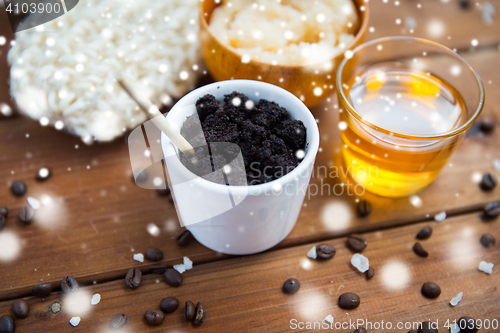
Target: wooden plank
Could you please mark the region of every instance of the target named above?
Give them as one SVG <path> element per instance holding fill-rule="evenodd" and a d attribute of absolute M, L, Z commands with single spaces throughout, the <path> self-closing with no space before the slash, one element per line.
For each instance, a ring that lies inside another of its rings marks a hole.
<path fill-rule="evenodd" d="M 18 118 L 0 122 L 0 138 L 2 145 L 0 176 L 5 188 L 0 193 L 0 203 L 9 207 L 11 213 L 4 230 L 14 232 L 22 244 L 21 251 L 14 261 L 1 264 L 2 271 L 10 272 L 0 281 L 0 300 L 29 293 L 30 286 L 39 281 L 57 282 L 66 275 L 72 275 L 88 283 L 97 280 L 109 280 L 125 274 L 127 269 L 138 264 L 131 259 L 134 252 L 143 252 L 150 246 L 156 246 L 165 252 L 164 263 L 171 265 L 180 261 L 183 255 L 187 255 L 197 262 L 217 259 L 221 256 L 195 243 L 184 250 L 179 249 L 172 239 L 180 231 L 173 205 L 153 191 L 139 189 L 130 180 L 130 169 L 127 146 L 121 141 L 87 147 L 77 139 L 49 128 L 42 128 L 37 123 Z M 373 230 L 422 220 L 443 210 L 454 213 L 477 209 L 486 203 L 500 198 L 500 188 L 485 194 L 470 180 L 474 172 L 492 172 L 500 177 L 500 172 L 493 169 L 493 160 L 500 157 L 497 147 L 500 140 L 499 130 L 488 136 L 472 136 L 465 139 L 444 171 L 431 186 L 419 194 L 424 204 L 418 208 L 411 205 L 408 198 L 396 199 L 383 198 L 367 193 L 362 197 L 374 203 L 374 212 L 367 218 L 355 217 L 355 197 L 330 195 L 314 196 L 306 201 L 296 226 L 289 237 L 278 246 L 285 247 L 345 235 L 352 232 Z M 500 86 L 498 79 L 499 58 L 496 50 L 467 54 L 467 58 L 483 76 L 489 98 L 484 113 L 498 123 L 500 112 L 498 95 L 494 93 Z M 29 187 L 27 195 L 40 199 L 49 194 L 55 206 L 44 217 L 45 226 L 39 223 L 25 228 L 17 223 L 16 217 L 20 208 L 26 204 L 26 198 L 15 198 L 9 193 L 8 184 L 15 179 L 23 179 Z M 327 111 L 318 107 L 314 112 L 319 120 L 322 152 L 318 156 L 317 165 L 341 164 L 335 151 L 340 143 L 336 125 L 338 115 L 331 102 L 326 102 Z M 45 166 L 53 169 L 53 177 L 42 184 L 33 180 L 37 169 Z M 156 238 L 147 232 L 148 223 L 155 223 L 161 230 L 161 235 Z M 332 186 L 346 180 L 341 178 L 324 180 Z M 319 185 L 320 179 L 316 176 L 311 183 Z"/>
<path fill-rule="evenodd" d="M 484 320 L 500 320 L 500 291 L 497 287 L 500 282 L 498 267 L 500 263 L 500 244 L 488 249 L 479 244 L 480 235 L 488 232 L 500 238 L 500 220 L 485 222 L 475 213 L 448 219 L 440 223 L 430 222 L 434 230 L 431 238 L 421 242 L 430 254 L 428 258 L 418 257 L 412 250 L 416 233 L 428 223 L 423 223 L 363 234 L 369 245 L 363 252 L 375 270 L 375 277 L 369 280 L 350 265 L 352 252 L 346 248 L 345 238 L 326 241 L 337 249 L 335 257 L 327 261 L 308 259 L 306 254 L 315 243 L 301 246 L 194 266 L 192 270 L 185 272 L 183 285 L 177 288 L 167 286 L 162 277 L 152 274 L 144 276 L 141 286 L 134 290 L 129 289 L 119 280 L 81 288 L 88 298 L 98 292 L 101 297 L 100 304 L 91 307 L 87 313 L 80 315 L 82 321 L 75 329 L 69 325 L 68 301 L 57 291 L 42 301 L 33 297 L 26 298 L 33 311 L 27 319 L 16 321 L 20 332 L 56 331 L 61 332 L 104 332 L 115 313 L 125 313 L 129 317 L 124 332 L 138 332 L 193 331 L 197 329 L 183 320 L 183 305 L 173 314 L 167 315 L 163 325 L 156 327 L 147 326 L 141 318 L 147 309 L 156 308 L 164 297 L 176 296 L 182 304 L 188 300 L 202 303 L 208 315 L 200 328 L 209 332 L 256 332 L 260 331 L 275 332 L 289 331 L 293 318 L 300 322 L 321 322 L 329 314 L 339 323 L 364 319 L 373 323 L 390 322 L 394 325 L 392 329 L 367 329 L 378 332 L 406 332 L 410 329 L 396 329 L 397 322 L 408 323 L 439 320 L 440 332 L 447 319 L 453 320 L 465 315 Z M 361 305 L 356 310 L 342 310 L 336 305 L 339 294 L 352 291 L 361 297 Z M 429 281 L 437 283 L 443 290 L 436 300 L 425 299 L 420 292 L 420 286 Z M 302 284 L 296 295 L 284 295 L 281 290 L 282 283 L 293 276 Z M 483 260 L 496 265 L 491 275 L 478 271 L 478 263 Z M 61 301 L 63 310 L 59 315 L 48 312 L 48 307 L 55 301 Z M 0 315 L 9 314 L 12 301 L 0 302 Z M 454 308 L 448 302 L 460 292 L 464 293 L 463 300 Z M 353 328 L 334 330 L 338 332 L 353 332 Z M 499 332 L 498 328 L 480 331 Z"/>

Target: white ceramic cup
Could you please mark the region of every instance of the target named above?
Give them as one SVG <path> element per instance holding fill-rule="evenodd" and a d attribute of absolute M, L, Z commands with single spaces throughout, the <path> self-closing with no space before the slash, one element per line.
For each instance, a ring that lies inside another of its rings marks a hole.
<path fill-rule="evenodd" d="M 264 82 L 248 80 L 233 80 L 213 83 L 194 90 L 180 99 L 165 117 L 179 132 L 187 116 L 197 110 L 193 107 L 199 98 L 210 93 L 218 100 L 222 100 L 226 94 L 236 91 L 244 94 L 256 103 L 260 98 L 275 102 L 287 109 L 289 116 L 302 121 L 306 128 L 306 141 L 305 156 L 296 168 L 281 178 L 264 184 L 245 186 L 229 186 L 215 183 L 193 175 L 177 158 L 168 158 L 177 155 L 177 149 L 163 133 L 161 137 L 161 143 L 168 173 L 169 183 L 173 195 L 176 208 L 181 224 L 185 226 L 201 244 L 215 251 L 228 254 L 241 255 L 257 253 L 268 249 L 278 244 L 291 232 L 297 220 L 308 186 L 319 145 L 319 131 L 314 117 L 305 105 L 295 96 L 282 88 Z"/>

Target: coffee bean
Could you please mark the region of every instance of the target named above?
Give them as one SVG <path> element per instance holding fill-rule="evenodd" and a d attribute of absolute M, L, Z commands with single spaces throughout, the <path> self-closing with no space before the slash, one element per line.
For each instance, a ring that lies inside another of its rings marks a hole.
<path fill-rule="evenodd" d="M 202 324 L 206 316 L 206 313 L 202 306 L 200 302 L 198 302 L 195 309 L 195 315 L 192 321 L 193 325 L 194 325 L 198 326 Z"/>
<path fill-rule="evenodd" d="M 458 325 L 460 329 L 460 333 L 473 333 L 478 332 L 479 328 L 475 319 L 471 317 L 467 316 L 463 316 L 458 319 L 457 324 Z"/>
<path fill-rule="evenodd" d="M 359 253 L 363 251 L 366 248 L 367 244 L 366 240 L 365 240 L 359 236 L 355 235 L 352 235 L 347 238 L 347 243 L 349 247 L 357 253 Z"/>
<path fill-rule="evenodd" d="M 4 228 L 5 224 L 5 217 L 1 215 L 0 216 L 0 231 Z"/>
<path fill-rule="evenodd" d="M 316 247 L 317 258 L 320 259 L 329 259 L 333 257 L 335 255 L 336 251 L 332 246 L 325 244 L 321 244 Z"/>
<path fill-rule="evenodd" d="M 482 179 L 480 183 L 480 186 L 483 191 L 490 191 L 494 189 L 497 185 L 498 182 L 496 178 L 493 174 L 487 173 L 485 174 L 484 174 Z"/>
<path fill-rule="evenodd" d="M 428 321 L 424 322 L 422 322 L 419 326 L 418 333 L 438 333 L 438 330 L 436 326 L 432 323 Z"/>
<path fill-rule="evenodd" d="M 500 203 L 496 202 L 492 202 L 492 203 L 487 204 L 484 209 L 484 215 L 488 218 L 494 218 L 500 215 Z"/>
<path fill-rule="evenodd" d="M 183 230 L 176 238 L 176 243 L 180 246 L 186 246 L 190 241 L 193 238 L 191 232 L 188 230 Z"/>
<path fill-rule="evenodd" d="M 127 287 L 134 289 L 139 287 L 142 279 L 142 273 L 140 269 L 136 269 L 132 268 L 128 270 L 128 271 L 125 278 L 125 283 Z"/>
<path fill-rule="evenodd" d="M 163 323 L 164 319 L 165 318 L 163 313 L 154 309 L 150 309 L 146 311 L 144 315 L 144 318 L 147 323 L 151 325 L 157 326 Z"/>
<path fill-rule="evenodd" d="M 40 168 L 35 176 L 35 179 L 38 181 L 43 181 L 47 180 L 50 176 L 50 170 L 47 168 Z"/>
<path fill-rule="evenodd" d="M 480 123 L 480 129 L 483 133 L 488 134 L 492 132 L 494 130 L 495 126 L 494 122 L 490 119 L 488 118 L 484 118 Z"/>
<path fill-rule="evenodd" d="M 167 266 L 163 265 L 159 264 L 161 265 L 151 265 L 149 268 L 151 272 L 155 274 L 162 275 L 164 274 L 167 268 Z"/>
<path fill-rule="evenodd" d="M 353 293 L 345 293 L 339 296 L 338 303 L 339 307 L 343 309 L 353 309 L 357 308 L 360 304 L 360 299 L 358 295 Z"/>
<path fill-rule="evenodd" d="M 418 331 L 416 330 L 411 330 L 406 333 L 418 333 Z"/>
<path fill-rule="evenodd" d="M 357 329 L 353 332 L 356 333 L 367 333 L 366 329 L 362 327 L 361 327 Z"/>
<path fill-rule="evenodd" d="M 164 278 L 167 284 L 171 285 L 169 286 L 177 287 L 181 285 L 183 281 L 182 275 L 179 272 L 172 268 L 168 268 L 165 272 L 164 274 Z"/>
<path fill-rule="evenodd" d="M 15 331 L 15 323 L 14 318 L 8 315 L 3 315 L 5 316 L 0 317 L 0 333 L 14 333 Z"/>
<path fill-rule="evenodd" d="M 441 291 L 440 287 L 436 284 L 432 282 L 428 282 L 424 283 L 421 289 L 421 292 L 424 297 L 433 299 L 439 297 L 441 293 Z"/>
<path fill-rule="evenodd" d="M 362 217 L 369 215 L 372 211 L 372 205 L 369 201 L 365 200 L 360 200 L 357 207 L 358 209 L 358 214 L 361 218 Z"/>
<path fill-rule="evenodd" d="M 488 248 L 493 247 L 496 243 L 496 239 L 490 234 L 483 234 L 480 239 L 480 243 L 486 248 Z"/>
<path fill-rule="evenodd" d="M 19 213 L 19 220 L 24 224 L 28 225 L 32 223 L 33 219 L 34 213 L 33 209 L 29 206 L 25 206 L 23 207 L 22 207 Z"/>
<path fill-rule="evenodd" d="M 416 242 L 413 247 L 413 250 L 418 256 L 423 257 L 428 257 L 429 255 L 429 253 L 425 250 L 420 242 Z"/>
<path fill-rule="evenodd" d="M 162 300 L 160 304 L 160 309 L 165 313 L 171 313 L 175 311 L 178 307 L 179 303 L 179 301 L 177 298 L 173 297 L 167 297 Z"/>
<path fill-rule="evenodd" d="M 29 304 L 23 299 L 17 299 L 12 305 L 12 311 L 17 318 L 23 319 L 29 316 Z"/>
<path fill-rule="evenodd" d="M 422 240 L 429 239 L 432 234 L 433 230 L 430 226 L 426 226 L 419 232 L 418 233 L 416 236 L 417 239 Z"/>
<path fill-rule="evenodd" d="M 298 292 L 300 287 L 300 283 L 297 279 L 293 278 L 288 278 L 284 283 L 282 288 L 284 293 L 289 294 L 294 294 Z"/>
<path fill-rule="evenodd" d="M 459 0 L 459 4 L 462 9 L 466 10 L 470 8 L 471 6 L 471 0 Z"/>
<path fill-rule="evenodd" d="M 126 323 L 128 319 L 128 317 L 127 315 L 122 313 L 117 313 L 112 319 L 110 323 L 110 328 L 115 329 L 121 329 Z"/>
<path fill-rule="evenodd" d="M 366 271 L 365 275 L 366 273 L 366 279 L 368 280 L 372 278 L 373 278 L 374 274 L 374 269 L 371 267 Z"/>
<path fill-rule="evenodd" d="M 196 313 L 196 308 L 193 302 L 188 300 L 185 304 L 185 315 L 186 321 L 191 321 L 194 317 Z"/>
<path fill-rule="evenodd" d="M 51 284 L 47 284 L 42 284 L 36 285 L 32 288 L 32 292 L 34 296 L 41 298 L 48 296 L 52 291 L 52 287 Z"/>
<path fill-rule="evenodd" d="M 19 197 L 23 196 L 26 192 L 26 186 L 22 181 L 16 180 L 12 182 L 11 187 L 11 191 L 14 195 Z"/>
<path fill-rule="evenodd" d="M 152 247 L 151 247 L 147 249 L 145 253 L 145 258 L 151 261 L 159 261 L 163 258 L 163 254 L 159 249 Z"/>
<path fill-rule="evenodd" d="M 9 211 L 7 207 L 0 207 L 0 216 L 6 217 L 4 218 L 7 219 Z"/>
<path fill-rule="evenodd" d="M 61 282 L 61 288 L 64 293 L 69 293 L 74 292 L 78 290 L 79 286 L 78 282 L 74 278 L 70 276 L 67 276 L 63 278 Z"/>

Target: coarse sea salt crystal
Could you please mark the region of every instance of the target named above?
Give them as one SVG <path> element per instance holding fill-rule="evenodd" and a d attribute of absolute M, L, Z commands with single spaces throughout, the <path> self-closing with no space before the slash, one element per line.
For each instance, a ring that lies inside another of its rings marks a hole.
<path fill-rule="evenodd" d="M 28 204 L 30 205 L 32 209 L 36 210 L 40 208 L 40 201 L 35 198 L 31 197 L 28 197 L 27 200 Z"/>
<path fill-rule="evenodd" d="M 461 292 L 450 301 L 450 305 L 454 306 L 458 305 L 458 303 L 462 300 L 463 294 L 463 292 Z"/>
<path fill-rule="evenodd" d="M 443 211 L 439 213 L 434 216 L 434 220 L 438 222 L 441 222 L 445 220 L 447 216 L 446 212 Z"/>
<path fill-rule="evenodd" d="M 314 245 L 309 251 L 307 254 L 307 258 L 308 257 L 312 259 L 316 259 L 317 257 L 316 247 Z"/>
<path fill-rule="evenodd" d="M 478 269 L 483 272 L 488 274 L 492 274 L 493 272 L 493 270 L 494 264 L 485 262 L 486 261 L 481 261 Z"/>
<path fill-rule="evenodd" d="M 177 264 L 179 265 L 174 265 L 173 268 L 174 269 L 180 273 L 181 275 L 184 271 L 185 272 L 186 269 L 184 264 Z"/>
<path fill-rule="evenodd" d="M 95 305 L 99 303 L 101 299 L 101 297 L 99 293 L 97 293 L 93 295 L 91 299 L 91 305 Z"/>
<path fill-rule="evenodd" d="M 450 333 L 458 333 L 460 332 L 460 328 L 458 324 L 454 323 L 450 325 Z"/>
<path fill-rule="evenodd" d="M 500 159 L 495 159 L 493 163 L 495 170 L 500 170 Z"/>
<path fill-rule="evenodd" d="M 331 324 L 334 322 L 334 317 L 333 319 L 332 315 L 329 315 L 323 320 Z"/>
<path fill-rule="evenodd" d="M 367 271 L 369 268 L 369 259 L 364 256 L 360 254 L 356 253 L 357 254 L 354 254 L 351 260 L 351 264 L 355 267 L 361 272 L 363 273 Z"/>
<path fill-rule="evenodd" d="M 138 253 L 133 255 L 133 259 L 140 262 L 144 262 L 144 255 L 142 253 Z"/>
<path fill-rule="evenodd" d="M 187 257 L 183 257 L 183 264 L 186 270 L 188 270 L 192 269 L 193 265 L 193 262 Z"/>
<path fill-rule="evenodd" d="M 81 320 L 81 318 L 79 317 L 72 317 L 69 322 L 73 327 L 74 327 L 78 326 Z"/>

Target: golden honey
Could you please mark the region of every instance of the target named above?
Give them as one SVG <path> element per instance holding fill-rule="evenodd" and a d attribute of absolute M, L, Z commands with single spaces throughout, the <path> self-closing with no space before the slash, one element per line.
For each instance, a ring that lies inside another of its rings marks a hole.
<path fill-rule="evenodd" d="M 467 111 L 462 97 L 450 84 L 431 74 L 412 69 L 403 69 L 395 67 L 376 67 L 361 73 L 346 85 L 346 94 L 352 106 L 365 122 L 358 122 L 341 104 L 340 124 L 342 143 L 342 152 L 346 167 L 352 177 L 369 191 L 380 195 L 395 197 L 411 195 L 421 190 L 431 183 L 445 165 L 462 136 L 441 139 L 424 137 L 439 135 L 461 126 L 467 121 Z M 373 124 L 376 128 L 367 125 L 366 122 Z"/>

